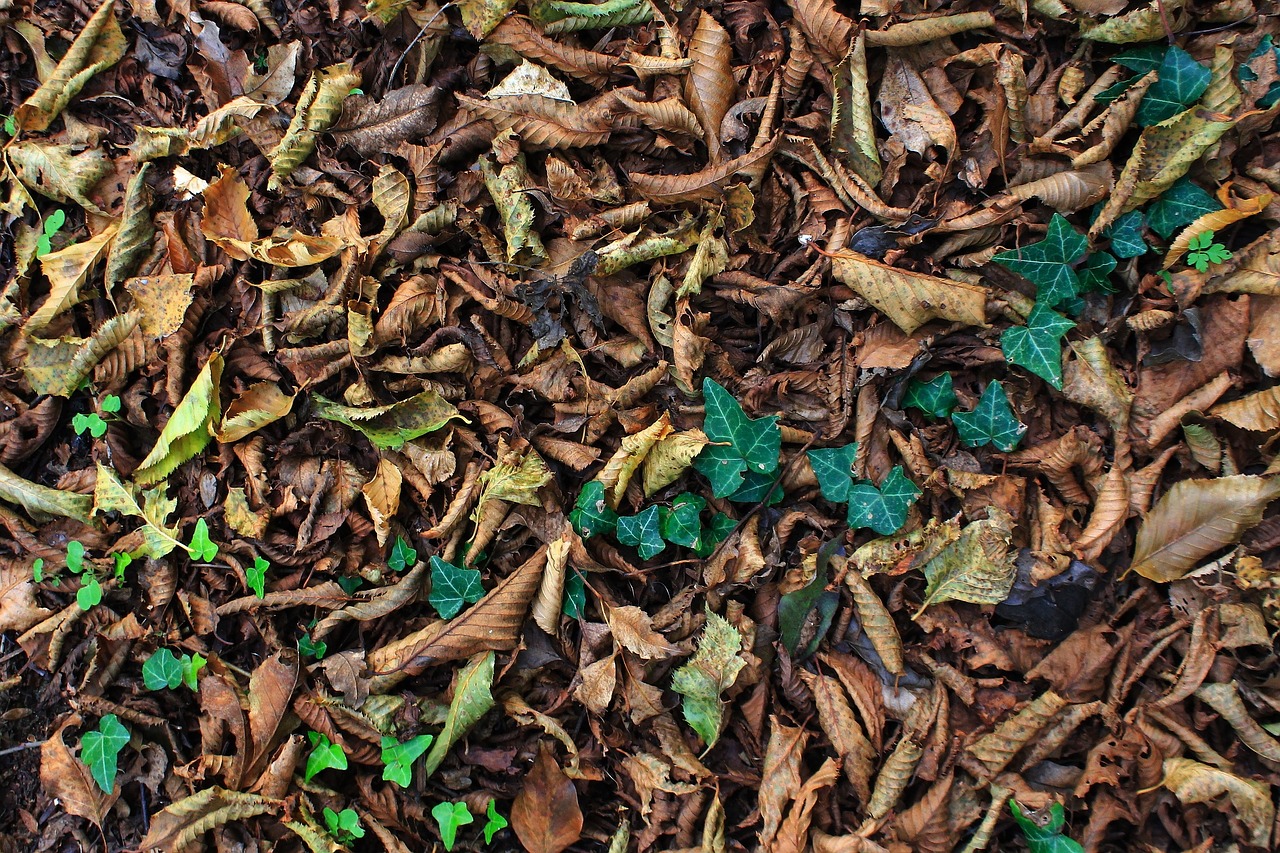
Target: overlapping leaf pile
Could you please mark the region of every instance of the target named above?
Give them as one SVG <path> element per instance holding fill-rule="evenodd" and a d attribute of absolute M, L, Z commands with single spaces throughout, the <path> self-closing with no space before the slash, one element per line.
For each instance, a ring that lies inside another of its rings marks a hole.
<path fill-rule="evenodd" d="M 658 2 L 295 0 L 104 1 L 4 7 L 3 285 L 0 432 L 0 762 L 0 849 L 413 851 L 418 849 L 880 851 L 1274 849 L 1280 756 L 1273 635 L 1280 626 L 1280 391 L 1279 21 L 1269 3 L 1162 0 Z"/>

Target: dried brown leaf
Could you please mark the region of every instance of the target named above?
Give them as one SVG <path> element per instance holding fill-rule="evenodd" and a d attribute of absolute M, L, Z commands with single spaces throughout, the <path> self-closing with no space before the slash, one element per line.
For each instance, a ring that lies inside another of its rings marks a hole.
<path fill-rule="evenodd" d="M 548 744 L 542 743 L 533 767 L 527 776 L 511 807 L 511 820 L 512 828 L 528 853 L 559 853 L 578 841 L 582 834 L 584 821 L 576 788 L 571 780 L 563 773 Z"/>

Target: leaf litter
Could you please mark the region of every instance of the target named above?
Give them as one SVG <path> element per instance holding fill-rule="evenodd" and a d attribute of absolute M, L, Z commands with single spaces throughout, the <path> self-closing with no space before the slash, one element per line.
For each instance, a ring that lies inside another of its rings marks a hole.
<path fill-rule="evenodd" d="M 1279 752 L 1273 637 L 1280 628 L 1279 401 L 1279 22 L 1264 3 L 1100 0 L 1026 3 L 642 2 L 101 2 L 6 7 L 3 209 L 0 421 L 0 849 L 215 850 L 477 849 L 747 851 L 1274 849 Z"/>

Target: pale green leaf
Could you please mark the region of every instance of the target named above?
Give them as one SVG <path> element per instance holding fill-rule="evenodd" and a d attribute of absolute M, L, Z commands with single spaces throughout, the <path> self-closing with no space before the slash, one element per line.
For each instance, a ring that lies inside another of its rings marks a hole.
<path fill-rule="evenodd" d="M 706 612 L 706 624 L 696 652 L 688 662 L 675 671 L 672 680 L 672 691 L 683 695 L 682 708 L 685 719 L 709 748 L 718 740 L 723 719 L 723 703 L 720 698 L 721 693 L 732 685 L 746 662 L 739 654 L 742 642 L 742 635 L 731 623 L 708 608 Z"/>
<path fill-rule="evenodd" d="M 154 484 L 165 478 L 180 465 L 197 455 L 213 437 L 221 414 L 219 388 L 223 364 L 223 358 L 215 353 L 209 359 L 186 394 L 174 410 L 151 451 L 134 472 L 134 480 L 141 485 Z"/>
<path fill-rule="evenodd" d="M 474 656 L 458 673 L 454 682 L 453 696 L 443 727 L 426 758 L 424 764 L 427 776 L 432 775 L 442 762 L 450 750 L 495 704 L 491 691 L 494 676 L 495 654 L 490 651 Z"/>

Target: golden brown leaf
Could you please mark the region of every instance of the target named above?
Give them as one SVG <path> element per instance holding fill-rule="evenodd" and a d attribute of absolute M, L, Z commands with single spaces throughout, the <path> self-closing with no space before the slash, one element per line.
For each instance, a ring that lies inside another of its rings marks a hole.
<path fill-rule="evenodd" d="M 13 112 L 16 123 L 24 131 L 45 131 L 70 102 L 97 73 L 113 65 L 123 57 L 127 44 L 114 14 L 115 0 L 103 0 L 52 72 L 34 93 Z"/>
<path fill-rule="evenodd" d="M 981 287 L 892 267 L 870 259 L 851 251 L 834 252 L 833 273 L 837 279 L 855 290 L 908 334 L 933 319 L 944 319 L 970 326 L 985 326 L 986 290 Z"/>
<path fill-rule="evenodd" d="M 541 743 L 539 754 L 514 801 L 511 810 L 511 827 L 528 853 L 559 853 L 578 841 L 582 834 L 584 819 L 576 787 L 561 769 L 547 743 Z"/>

